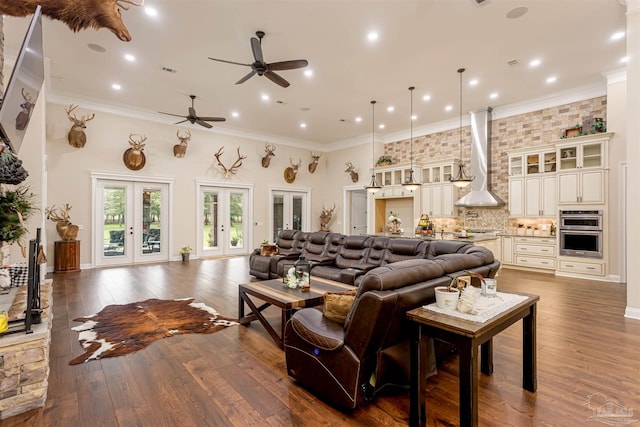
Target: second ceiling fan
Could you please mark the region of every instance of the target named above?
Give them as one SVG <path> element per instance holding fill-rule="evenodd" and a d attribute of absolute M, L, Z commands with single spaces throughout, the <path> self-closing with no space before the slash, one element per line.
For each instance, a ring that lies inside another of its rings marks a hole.
<path fill-rule="evenodd" d="M 209 59 L 220 62 L 251 67 L 252 71 L 235 83 L 238 84 L 243 83 L 256 74 L 260 76 L 264 76 L 282 87 L 287 87 L 291 84 L 274 71 L 292 70 L 308 66 L 308 61 L 303 59 L 269 63 L 265 63 L 261 46 L 261 41 L 265 34 L 263 31 L 256 31 L 256 37 L 250 38 L 254 61 L 252 64 L 247 64 L 209 57 Z"/>

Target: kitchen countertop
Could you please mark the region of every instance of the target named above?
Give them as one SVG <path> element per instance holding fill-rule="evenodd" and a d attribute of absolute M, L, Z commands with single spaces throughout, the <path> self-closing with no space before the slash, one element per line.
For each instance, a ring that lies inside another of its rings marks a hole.
<path fill-rule="evenodd" d="M 449 232 L 438 232 L 432 237 L 409 234 L 402 233 L 398 234 L 388 233 L 376 234 L 376 236 L 384 236 L 394 238 L 404 238 L 424 240 L 428 241 L 441 240 L 454 240 L 462 242 L 471 243 L 489 241 L 496 240 L 500 237 L 495 233 L 474 233 L 470 236 L 463 237 L 455 235 L 459 233 Z"/>

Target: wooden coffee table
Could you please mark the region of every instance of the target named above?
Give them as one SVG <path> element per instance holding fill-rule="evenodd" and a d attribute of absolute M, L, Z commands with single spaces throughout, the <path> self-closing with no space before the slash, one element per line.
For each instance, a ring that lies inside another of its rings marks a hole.
<path fill-rule="evenodd" d="M 411 426 L 424 425 L 426 421 L 425 398 L 424 394 L 426 378 L 424 362 L 425 341 L 424 337 L 436 338 L 453 344 L 457 347 L 459 355 L 459 398 L 460 426 L 478 426 L 478 346 L 481 346 L 480 371 L 487 376 L 493 373 L 492 338 L 499 333 L 519 320 L 523 318 L 523 388 L 534 393 L 537 387 L 536 372 L 536 305 L 540 296 L 524 294 L 528 298 L 483 323 L 474 322 L 420 308 L 407 312 L 408 318 L 414 322 L 415 329 L 411 343 L 411 373 L 410 416 L 409 421 Z"/>
<path fill-rule="evenodd" d="M 286 323 L 296 309 L 321 305 L 324 301 L 324 293 L 329 292 L 342 292 L 355 289 L 352 285 L 311 277 L 311 290 L 304 292 L 300 289 L 293 289 L 287 288 L 281 279 L 251 282 L 239 285 L 239 323 L 246 326 L 256 319 L 261 323 L 278 346 L 284 350 L 284 332 Z M 281 308 L 281 322 L 279 334 L 262 314 L 263 310 L 272 305 Z M 262 305 L 258 306 L 251 297 L 264 301 Z M 252 311 L 245 316 L 245 303 Z"/>

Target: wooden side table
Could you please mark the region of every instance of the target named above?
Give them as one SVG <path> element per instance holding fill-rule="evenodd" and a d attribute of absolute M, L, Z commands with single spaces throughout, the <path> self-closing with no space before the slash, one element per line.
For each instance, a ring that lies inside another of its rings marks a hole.
<path fill-rule="evenodd" d="M 55 242 L 54 265 L 54 272 L 57 273 L 80 271 L 80 241 L 76 240 L 68 241 L 60 240 Z"/>

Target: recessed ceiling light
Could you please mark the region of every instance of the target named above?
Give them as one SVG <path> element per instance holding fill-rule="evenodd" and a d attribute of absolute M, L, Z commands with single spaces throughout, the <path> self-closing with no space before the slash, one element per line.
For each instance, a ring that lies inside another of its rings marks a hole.
<path fill-rule="evenodd" d="M 307 124 L 305 123 L 300 123 L 300 127 L 302 128 L 306 128 L 307 126 Z"/>
<path fill-rule="evenodd" d="M 304 75 L 307 77 L 309 77 L 313 76 L 313 70 L 309 69 L 308 69 L 304 71 Z"/>
<path fill-rule="evenodd" d="M 625 56 L 619 60 L 621 61 L 619 62 L 623 63 L 627 63 L 628 61 L 628 56 Z"/>
<path fill-rule="evenodd" d="M 380 124 L 379 127 L 379 129 L 384 129 L 385 127 L 385 125 L 384 124 Z"/>
<path fill-rule="evenodd" d="M 102 53 L 106 52 L 106 48 L 101 45 L 95 43 L 91 43 L 87 45 L 90 49 L 96 52 Z"/>
<path fill-rule="evenodd" d="M 498 93 L 496 92 L 492 93 L 489 96 L 490 99 L 496 99 L 498 97 Z"/>
<path fill-rule="evenodd" d="M 379 37 L 379 35 L 377 32 L 373 31 L 370 31 L 367 36 L 368 40 L 374 42 L 372 41 L 377 41 Z"/>
<path fill-rule="evenodd" d="M 625 37 L 625 33 L 624 31 L 620 31 L 613 34 L 610 39 L 613 41 L 619 40 Z"/>
<path fill-rule="evenodd" d="M 389 106 L 388 108 L 387 106 L 387 111 L 389 112 L 393 112 L 395 110 L 394 106 Z"/>
<path fill-rule="evenodd" d="M 262 96 L 261 94 L 261 99 L 264 101 L 268 101 L 269 99 L 269 95 L 265 94 L 263 94 Z"/>
<path fill-rule="evenodd" d="M 425 94 L 422 99 L 424 100 L 422 101 L 428 101 L 432 98 L 431 97 L 429 94 Z"/>
<path fill-rule="evenodd" d="M 445 111 L 451 111 L 453 110 L 453 106 L 452 105 L 448 105 L 445 107 Z"/>
<path fill-rule="evenodd" d="M 125 54 L 124 57 L 127 61 L 131 62 L 135 61 L 135 56 L 131 54 Z"/>
<path fill-rule="evenodd" d="M 412 115 L 411 118 L 411 120 L 415 121 L 417 118 L 417 116 L 416 115 Z"/>
<path fill-rule="evenodd" d="M 476 86 L 478 84 L 478 80 L 477 79 L 473 79 L 469 81 L 469 85 L 472 86 Z"/>
<path fill-rule="evenodd" d="M 230 114 L 232 114 L 232 117 L 237 118 L 239 117 L 239 113 L 236 111 L 234 111 Z"/>
<path fill-rule="evenodd" d="M 529 66 L 533 68 L 537 67 L 541 64 L 541 60 L 537 58 L 535 59 L 534 59 L 529 62 Z"/>
<path fill-rule="evenodd" d="M 362 122 L 362 117 L 359 116 L 355 118 L 355 121 L 359 123 Z"/>
<path fill-rule="evenodd" d="M 547 84 L 548 83 L 554 83 L 557 79 L 557 77 L 555 76 L 551 76 L 546 79 Z"/>
<path fill-rule="evenodd" d="M 145 6 L 145 12 L 148 16 L 155 17 L 159 14 L 158 13 L 157 10 L 152 7 L 147 6 L 146 8 Z"/>
<path fill-rule="evenodd" d="M 122 88 L 120 84 L 114 83 L 111 85 L 112 89 L 117 90 L 121 90 Z"/>

